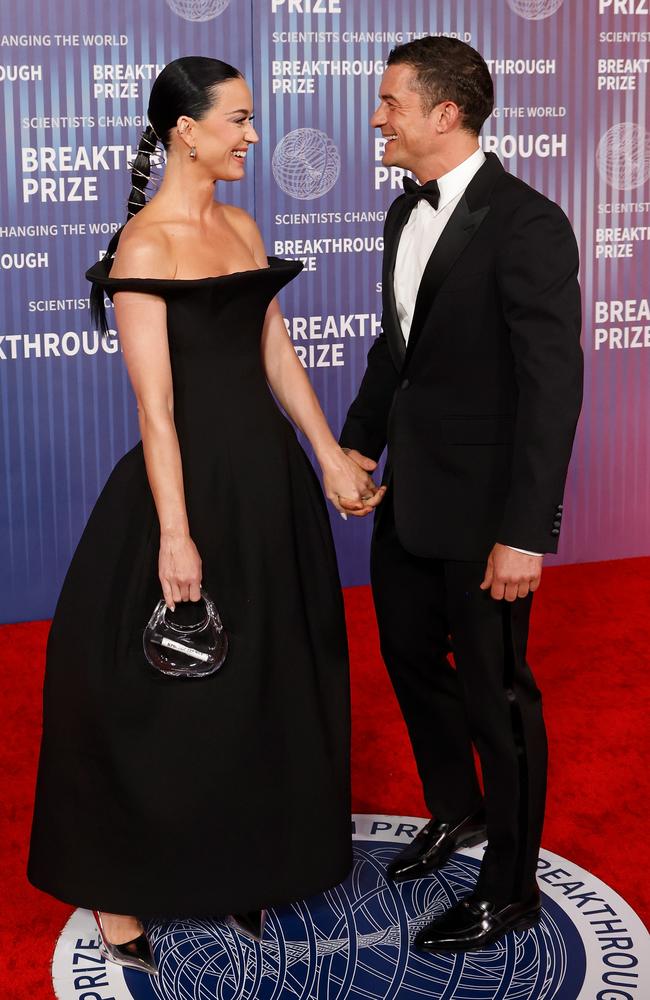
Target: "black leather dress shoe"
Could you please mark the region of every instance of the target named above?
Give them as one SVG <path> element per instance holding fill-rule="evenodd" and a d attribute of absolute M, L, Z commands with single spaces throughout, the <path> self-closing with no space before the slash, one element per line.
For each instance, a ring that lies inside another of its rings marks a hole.
<path fill-rule="evenodd" d="M 541 906 L 539 892 L 535 891 L 524 901 L 501 905 L 480 899 L 473 895 L 458 903 L 420 931 L 414 941 L 415 947 L 430 952 L 463 952 L 479 950 L 488 946 L 509 931 L 522 930 L 534 926 L 540 918 Z"/>
<path fill-rule="evenodd" d="M 452 853 L 461 847 L 469 847 L 485 841 L 487 837 L 484 808 L 482 807 L 456 824 L 446 823 L 432 819 L 419 832 L 411 843 L 399 853 L 395 859 L 387 866 L 387 876 L 396 882 L 421 877 L 445 864 Z"/>

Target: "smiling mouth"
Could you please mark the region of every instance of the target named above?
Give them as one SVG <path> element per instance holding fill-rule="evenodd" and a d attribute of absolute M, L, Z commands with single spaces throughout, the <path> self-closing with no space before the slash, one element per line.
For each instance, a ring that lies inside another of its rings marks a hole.
<path fill-rule="evenodd" d="M 389 135 L 383 135 L 383 138 L 385 138 L 387 142 L 394 141 L 398 139 L 398 138 L 397 134 L 391 134 Z"/>

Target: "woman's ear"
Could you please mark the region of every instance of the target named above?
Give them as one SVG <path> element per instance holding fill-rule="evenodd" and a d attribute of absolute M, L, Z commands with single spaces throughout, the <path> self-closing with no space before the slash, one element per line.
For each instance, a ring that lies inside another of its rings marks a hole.
<path fill-rule="evenodd" d="M 177 121 L 176 128 L 177 133 L 183 142 L 190 148 L 195 145 L 193 133 L 194 129 L 194 123 L 192 119 L 186 116 L 180 116 Z"/>

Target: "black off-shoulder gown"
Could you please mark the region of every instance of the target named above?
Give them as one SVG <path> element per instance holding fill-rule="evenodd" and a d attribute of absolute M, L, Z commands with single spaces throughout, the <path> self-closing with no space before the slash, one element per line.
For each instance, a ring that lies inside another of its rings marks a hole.
<path fill-rule="evenodd" d="M 141 634 L 161 593 L 158 575 L 159 526 L 139 443 L 119 461 L 93 509 L 65 580 L 50 632 L 44 693 L 44 724 L 28 875 L 34 885 L 69 903 L 105 911 L 150 916 L 208 916 L 259 908 L 302 898 L 343 881 L 351 865 L 349 781 L 349 698 L 347 650 L 341 592 L 327 512 L 317 476 L 268 388 L 259 351 L 265 312 L 273 296 L 301 270 L 298 263 L 272 258 L 269 268 L 195 280 L 111 279 L 102 261 L 87 273 L 110 294 L 127 289 L 165 298 L 174 391 L 174 417 L 180 445 L 189 525 L 203 563 L 203 584 L 218 606 L 231 643 L 225 666 L 214 676 L 198 681 L 162 678 L 146 663 Z"/>

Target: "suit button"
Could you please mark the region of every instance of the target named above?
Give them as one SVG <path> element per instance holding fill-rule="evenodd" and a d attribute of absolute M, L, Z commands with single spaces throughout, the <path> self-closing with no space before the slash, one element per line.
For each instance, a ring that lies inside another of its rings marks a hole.
<path fill-rule="evenodd" d="M 551 534 L 555 536 L 559 535 L 560 533 L 560 529 L 556 527 L 551 530 Z"/>
<path fill-rule="evenodd" d="M 554 520 L 553 525 L 554 527 L 559 529 L 561 526 L 561 520 L 558 518 Z"/>
<path fill-rule="evenodd" d="M 401 383 L 401 390 L 405 390 L 409 387 L 410 383 L 408 378 L 405 378 Z"/>
<path fill-rule="evenodd" d="M 556 509 L 559 511 L 562 511 L 563 509 L 563 504 L 558 504 Z"/>

